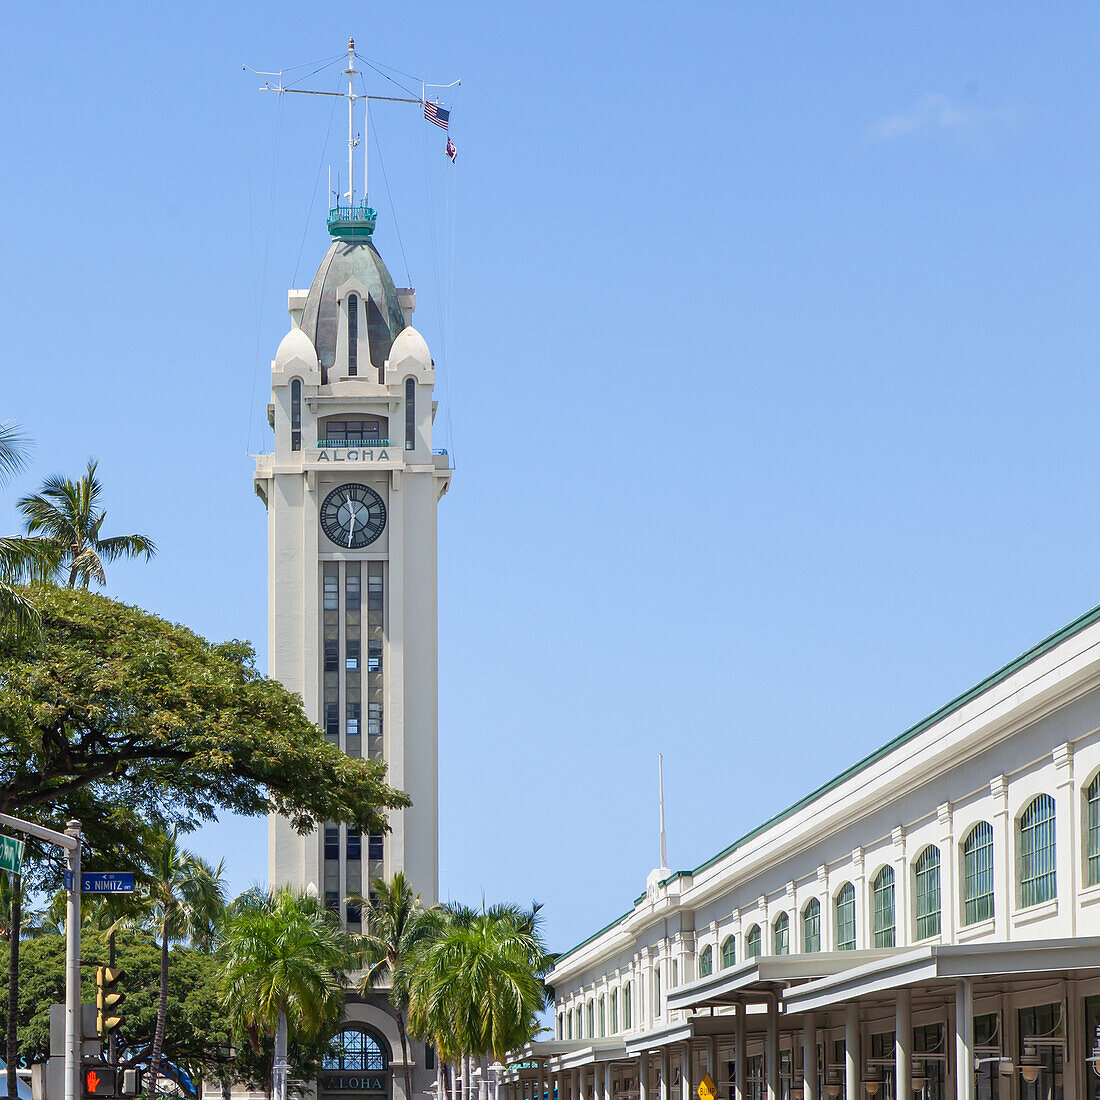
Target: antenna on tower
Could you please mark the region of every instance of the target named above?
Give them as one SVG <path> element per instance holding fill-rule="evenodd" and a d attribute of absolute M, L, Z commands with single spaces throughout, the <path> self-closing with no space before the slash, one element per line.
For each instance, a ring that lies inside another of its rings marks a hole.
<path fill-rule="evenodd" d="M 659 753 L 659 809 L 660 831 L 660 868 L 668 868 L 667 857 L 663 782 L 663 755 Z"/>
<path fill-rule="evenodd" d="M 357 94 L 355 90 L 355 78 L 361 74 L 357 68 L 354 38 L 348 38 L 344 74 L 347 78 L 347 90 L 338 92 L 298 88 L 284 85 L 284 71 L 270 72 L 256 70 L 244 65 L 245 70 L 259 76 L 279 78 L 276 86 L 267 81 L 260 90 L 286 94 L 297 94 L 345 98 L 348 103 L 348 187 L 341 197 L 347 200 L 347 208 L 339 204 L 330 215 L 330 221 L 362 223 L 367 235 L 373 228 L 375 216 L 367 204 L 369 104 L 372 100 L 423 105 L 425 101 L 425 87 L 445 87 L 441 85 L 423 85 L 420 98 L 411 98 Z M 361 203 L 355 204 L 355 187 L 354 152 L 361 140 L 363 145 L 363 182 Z M 364 102 L 363 127 L 360 138 L 355 125 L 355 105 L 360 99 Z M 327 63 L 332 64 L 336 58 Z"/>

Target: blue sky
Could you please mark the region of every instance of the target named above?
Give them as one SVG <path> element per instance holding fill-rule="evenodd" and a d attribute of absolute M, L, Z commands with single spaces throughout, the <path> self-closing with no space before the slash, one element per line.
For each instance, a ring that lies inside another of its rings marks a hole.
<path fill-rule="evenodd" d="M 115 566 L 107 591 L 216 637 L 250 637 L 266 661 L 265 517 L 252 493 L 249 451 L 265 447 L 266 366 L 286 328 L 285 289 L 307 285 L 324 251 L 327 164 L 342 172 L 344 120 L 322 101 L 264 96 L 241 65 L 274 70 L 339 55 L 350 33 L 363 53 L 427 81 L 464 80 L 454 108 L 455 168 L 443 158 L 444 135 L 403 105 L 378 106 L 370 198 L 381 211 L 377 242 L 397 280 L 418 287 L 418 321 L 441 367 L 439 432 L 458 469 L 439 516 L 441 892 L 445 898 L 542 900 L 552 946 L 566 948 L 626 909 L 657 859 L 656 755 L 664 751 L 670 864 L 689 868 L 1100 600 L 1096 425 L 1100 9 L 1090 5 L 616 4 L 361 5 L 354 19 L 325 4 L 267 4 L 18 5 L 7 13 L 0 55 L 4 348 L 1 417 L 15 416 L 38 441 L 34 467 L 0 498 L 10 528 L 14 498 L 52 471 L 75 474 L 94 453 L 109 488 L 109 528 L 149 533 L 162 548 L 153 565 Z M 195 839 L 243 887 L 266 872 L 264 822 L 223 821 Z M 374 92 L 403 94 L 373 75 Z"/>

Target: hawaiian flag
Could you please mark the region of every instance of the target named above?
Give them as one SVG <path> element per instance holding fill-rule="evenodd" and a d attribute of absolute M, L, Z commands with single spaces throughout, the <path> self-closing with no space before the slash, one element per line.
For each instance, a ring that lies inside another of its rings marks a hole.
<path fill-rule="evenodd" d="M 452 140 L 448 137 L 446 148 L 446 155 L 448 156 L 452 163 L 455 163 L 457 154 L 457 150 Z"/>
<path fill-rule="evenodd" d="M 424 101 L 424 118 L 447 131 L 449 122 L 449 110 L 443 108 L 437 103 Z"/>

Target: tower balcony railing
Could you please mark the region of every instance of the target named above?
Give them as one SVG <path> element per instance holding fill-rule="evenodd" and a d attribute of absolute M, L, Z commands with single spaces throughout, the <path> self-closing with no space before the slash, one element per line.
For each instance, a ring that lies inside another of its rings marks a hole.
<path fill-rule="evenodd" d="M 329 209 L 327 223 L 330 235 L 343 237 L 362 238 L 369 238 L 375 229 L 377 217 L 377 212 L 372 208 L 364 204 L 345 206 L 336 206 Z"/>
<path fill-rule="evenodd" d="M 390 441 L 384 438 L 364 439 L 353 439 L 337 438 L 335 439 L 319 439 L 316 444 L 319 449 L 373 448 L 390 447 Z"/>

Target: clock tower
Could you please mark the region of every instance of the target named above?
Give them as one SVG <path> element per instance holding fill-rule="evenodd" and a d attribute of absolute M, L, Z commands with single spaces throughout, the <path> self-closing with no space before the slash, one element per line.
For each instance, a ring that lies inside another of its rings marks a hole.
<path fill-rule="evenodd" d="M 432 449 L 434 364 L 425 341 L 412 325 L 415 291 L 397 288 L 372 241 L 376 214 L 363 204 L 331 209 L 328 224 L 332 242 L 309 289 L 289 291 L 290 328 L 272 361 L 269 418 L 274 430 L 274 452 L 258 456 L 254 487 L 268 510 L 269 673 L 299 695 L 328 740 L 349 754 L 386 761 L 389 783 L 409 794 L 412 807 L 391 813 L 391 833 L 369 837 L 332 822 L 304 838 L 277 815 L 269 826 L 269 882 L 317 891 L 353 932 L 361 931 L 363 915 L 350 896 L 369 896 L 372 881 L 403 871 L 426 905 L 437 898 L 437 502 L 450 485 L 449 457 Z"/>

